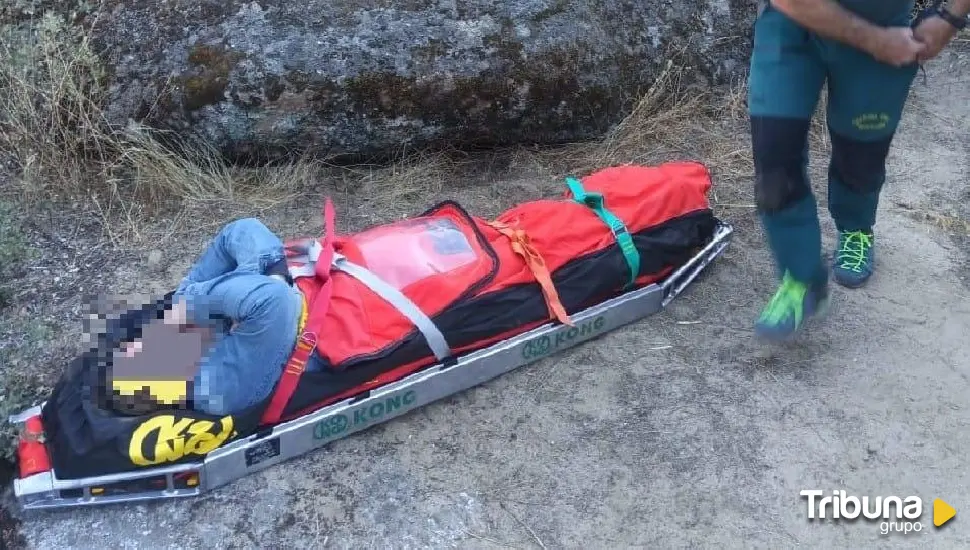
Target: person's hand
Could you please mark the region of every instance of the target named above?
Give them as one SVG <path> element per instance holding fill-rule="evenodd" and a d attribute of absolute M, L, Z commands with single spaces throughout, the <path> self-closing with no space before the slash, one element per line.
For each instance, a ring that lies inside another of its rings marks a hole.
<path fill-rule="evenodd" d="M 925 45 L 924 50 L 919 54 L 918 59 L 921 63 L 934 58 L 943 50 L 956 35 L 957 29 L 940 17 L 932 16 L 927 18 L 917 25 L 914 31 L 914 37 L 919 41 Z"/>
<path fill-rule="evenodd" d="M 893 66 L 900 67 L 916 62 L 927 49 L 927 45 L 915 38 L 913 29 L 906 27 L 888 27 L 881 30 L 871 48 L 871 54 L 879 61 Z"/>

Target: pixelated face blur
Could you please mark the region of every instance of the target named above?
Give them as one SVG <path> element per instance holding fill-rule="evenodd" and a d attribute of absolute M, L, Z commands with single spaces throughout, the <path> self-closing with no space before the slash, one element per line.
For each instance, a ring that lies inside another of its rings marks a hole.
<path fill-rule="evenodd" d="M 160 320 L 154 320 L 142 329 L 142 338 L 125 344 L 115 352 L 112 362 L 112 379 L 117 380 L 160 380 L 183 381 L 191 380 L 196 374 L 211 341 L 211 330 L 202 328 L 188 327 L 165 323 Z"/>

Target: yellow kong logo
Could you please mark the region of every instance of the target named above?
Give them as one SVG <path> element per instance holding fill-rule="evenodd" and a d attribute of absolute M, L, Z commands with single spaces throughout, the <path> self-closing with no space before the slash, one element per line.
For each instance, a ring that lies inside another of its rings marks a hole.
<path fill-rule="evenodd" d="M 219 432 L 214 432 L 217 423 L 206 420 L 195 420 L 191 418 L 184 418 L 177 420 L 173 415 L 164 415 L 154 417 L 140 425 L 133 434 L 129 446 L 129 455 L 133 464 L 140 466 L 149 466 L 178 460 L 189 454 L 204 455 L 219 447 L 233 435 L 233 420 L 231 416 L 222 417 L 218 426 Z M 146 456 L 146 442 L 150 448 Z M 154 446 L 151 447 L 150 439 L 154 439 Z"/>

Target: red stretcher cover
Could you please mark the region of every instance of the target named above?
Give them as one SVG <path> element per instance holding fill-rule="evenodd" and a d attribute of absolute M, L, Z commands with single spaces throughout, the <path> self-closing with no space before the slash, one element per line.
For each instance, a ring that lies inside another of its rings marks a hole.
<path fill-rule="evenodd" d="M 74 361 L 58 384 L 42 412 L 49 453 L 59 478 L 96 475 L 200 459 L 210 451 L 271 424 L 298 417 L 334 402 L 389 383 L 440 361 L 427 335 L 429 325 L 447 349 L 448 360 L 464 352 L 480 349 L 549 322 L 570 323 L 569 315 L 627 291 L 661 280 L 709 243 L 718 225 L 707 198 L 713 182 L 705 166 L 695 162 L 671 162 L 655 166 L 624 165 L 602 169 L 582 178 L 568 179 L 560 196 L 516 204 L 491 221 L 471 214 L 449 200 L 409 219 L 383 224 L 360 232 L 311 238 L 324 250 L 313 269 L 317 275 L 298 277 L 295 282 L 304 293 L 308 310 L 305 330 L 314 334 L 315 346 L 305 350 L 319 370 L 283 374 L 274 394 L 252 409 L 221 418 L 190 410 L 163 410 L 139 416 L 121 414 L 98 406 L 97 385 L 103 385 L 106 353 L 95 349 Z M 299 257 L 308 240 L 289 241 L 291 270 L 307 270 L 306 258 Z M 402 298 L 424 316 L 424 330 L 401 308 Z M 342 259 L 330 269 L 331 252 Z M 146 308 L 131 315 L 148 316 Z"/>

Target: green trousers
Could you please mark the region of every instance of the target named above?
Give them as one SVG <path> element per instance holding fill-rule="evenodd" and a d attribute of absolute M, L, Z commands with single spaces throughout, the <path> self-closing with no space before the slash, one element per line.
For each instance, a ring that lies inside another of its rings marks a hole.
<path fill-rule="evenodd" d="M 827 120 L 832 149 L 828 170 L 828 209 L 839 231 L 871 230 L 875 222 L 877 206 L 886 175 L 886 159 L 918 66 L 895 67 L 881 63 L 862 51 L 821 37 L 805 29 L 780 12 L 769 7 L 762 12 L 755 25 L 753 53 L 750 66 L 748 107 L 751 120 L 756 199 L 760 218 L 780 275 L 787 271 L 797 280 L 807 282 L 827 280 L 827 271 L 822 263 L 820 227 L 815 199 L 807 172 L 809 127 L 824 85 L 828 87 Z M 904 26 L 909 24 L 909 9 L 891 23 Z"/>

